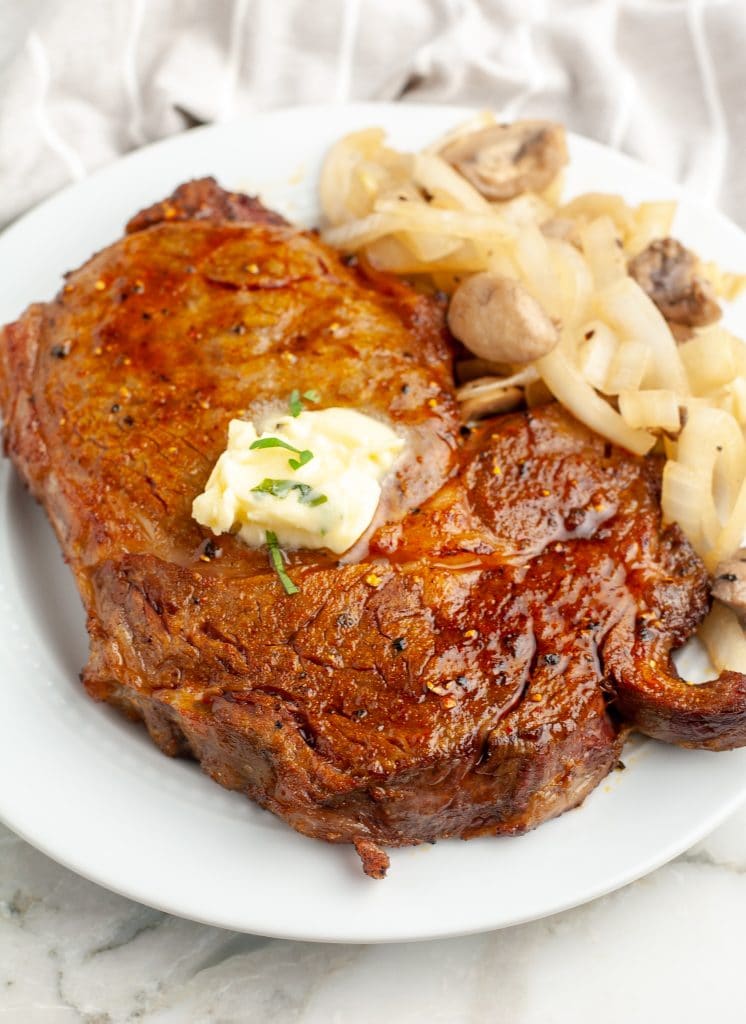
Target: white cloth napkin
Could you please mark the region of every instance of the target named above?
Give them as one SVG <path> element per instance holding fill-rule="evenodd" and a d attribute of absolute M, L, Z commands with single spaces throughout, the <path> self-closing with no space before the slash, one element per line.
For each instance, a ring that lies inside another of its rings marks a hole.
<path fill-rule="evenodd" d="M 201 122 L 224 121 L 251 111 L 301 103 L 371 99 L 443 101 L 495 108 L 503 117 L 546 116 L 634 155 L 677 178 L 746 226 L 746 178 L 741 172 L 746 152 L 746 8 L 745 0 L 0 0 L 0 224 L 5 223 L 50 193 L 133 148 Z"/>

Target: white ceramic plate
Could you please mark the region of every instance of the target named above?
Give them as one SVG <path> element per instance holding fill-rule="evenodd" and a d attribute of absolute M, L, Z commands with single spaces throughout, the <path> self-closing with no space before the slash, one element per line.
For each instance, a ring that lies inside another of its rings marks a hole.
<path fill-rule="evenodd" d="M 328 846 L 301 836 L 239 795 L 223 791 L 192 764 L 163 757 L 141 729 L 87 698 L 77 678 L 88 648 L 80 602 L 45 519 L 4 461 L 0 469 L 0 690 L 3 728 L 0 746 L 0 819 L 51 857 L 104 886 L 168 912 L 230 928 L 292 938 L 335 941 L 388 941 L 437 937 L 501 927 L 551 914 L 615 889 L 666 862 L 715 827 L 746 795 L 746 750 L 725 754 L 687 751 L 639 740 L 626 751 L 627 771 L 613 774 L 581 807 L 521 838 L 451 841 L 394 852 L 386 882 L 366 879 L 352 848 Z M 61 274 L 119 236 L 127 217 L 191 177 L 212 173 L 227 187 L 253 191 L 296 221 L 312 224 L 316 215 L 315 184 L 320 158 L 331 141 L 351 129 L 380 123 L 398 145 L 417 148 L 471 113 L 449 107 L 361 105 L 287 110 L 228 125 L 195 130 L 136 153 L 45 202 L 0 237 L 0 323 L 15 318 L 30 301 L 50 298 L 61 284 Z M 677 187 L 637 163 L 584 139 L 573 138 L 568 194 L 583 190 L 617 191 L 634 201 L 680 195 Z M 746 268 L 746 236 L 722 217 L 685 199 L 676 231 L 703 254 L 733 268 Z M 735 327 L 746 335 L 746 305 L 729 312 Z"/>

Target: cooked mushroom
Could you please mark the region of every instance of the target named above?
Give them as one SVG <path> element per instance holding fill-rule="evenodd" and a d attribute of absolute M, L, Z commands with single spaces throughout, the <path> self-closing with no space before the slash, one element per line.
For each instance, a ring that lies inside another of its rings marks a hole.
<path fill-rule="evenodd" d="M 551 351 L 559 341 L 559 333 L 555 324 L 542 307 L 518 281 L 492 273 L 483 272 L 465 279 L 453 293 L 448 313 L 448 323 L 453 334 L 474 355 L 491 362 L 515 364 L 529 363 Z"/>
<path fill-rule="evenodd" d="M 496 415 L 509 412 L 523 404 L 524 392 L 522 388 L 514 386 L 505 386 L 503 378 L 486 377 L 471 381 L 459 389 L 457 395 L 461 404 L 462 417 L 466 421 L 478 419 L 491 415 Z"/>
<path fill-rule="evenodd" d="M 498 363 L 474 357 L 459 360 L 454 366 L 456 378 L 459 384 L 463 384 L 481 377 L 505 377 L 511 374 L 511 368 L 509 364 Z"/>
<path fill-rule="evenodd" d="M 682 344 L 694 337 L 694 328 L 687 325 L 668 321 L 668 324 L 672 334 L 677 343 Z"/>
<path fill-rule="evenodd" d="M 567 242 L 577 248 L 581 247 L 580 235 L 577 222 L 569 218 L 554 217 L 545 221 L 541 226 L 542 233 L 545 237 L 552 238 Z"/>
<path fill-rule="evenodd" d="M 628 266 L 629 273 L 653 301 L 667 320 L 673 323 L 690 327 L 703 326 L 717 321 L 722 314 L 711 284 L 699 273 L 699 261 L 693 253 L 672 237 L 652 241 L 644 250 L 631 260 Z"/>
<path fill-rule="evenodd" d="M 444 146 L 438 154 L 469 180 L 487 200 L 509 200 L 524 192 L 541 191 L 549 185 L 568 160 L 564 128 L 551 122 L 527 120 L 503 125 L 492 125 L 460 137 Z"/>
<path fill-rule="evenodd" d="M 740 616 L 746 616 L 746 549 L 741 549 L 731 558 L 719 564 L 715 571 L 713 584 L 711 590 L 712 596 L 730 607 Z"/>

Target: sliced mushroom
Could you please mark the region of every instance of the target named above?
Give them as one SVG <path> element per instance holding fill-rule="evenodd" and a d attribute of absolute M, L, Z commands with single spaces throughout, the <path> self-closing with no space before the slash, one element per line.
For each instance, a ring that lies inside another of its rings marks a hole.
<path fill-rule="evenodd" d="M 528 191 L 538 192 L 546 188 L 568 161 L 568 156 L 564 128 L 551 122 L 527 120 L 503 125 L 493 125 L 457 138 L 443 147 L 438 154 L 469 180 L 484 197 L 490 200 L 508 200 Z"/>
<path fill-rule="evenodd" d="M 478 419 L 491 415 L 496 415 L 509 412 L 523 404 L 524 392 L 522 388 L 514 386 L 505 386 L 504 378 L 484 377 L 470 382 L 458 390 L 457 395 L 461 404 L 462 417 L 466 421 Z"/>
<path fill-rule="evenodd" d="M 554 217 L 545 221 L 541 226 L 542 233 L 545 237 L 557 239 L 568 243 L 579 249 L 581 248 L 581 240 L 577 222 L 569 218 Z"/>
<path fill-rule="evenodd" d="M 669 321 L 668 323 L 672 334 L 677 343 L 682 344 L 694 337 L 694 329 L 690 326 Z"/>
<path fill-rule="evenodd" d="M 550 352 L 559 342 L 559 333 L 555 324 L 542 307 L 518 281 L 492 273 L 484 272 L 472 276 L 463 281 L 453 294 L 448 313 L 448 323 L 453 334 L 475 356 L 495 363 L 526 364 Z"/>
<path fill-rule="evenodd" d="M 712 286 L 701 273 L 697 256 L 672 237 L 652 241 L 644 250 L 631 260 L 628 266 L 629 273 L 652 300 L 669 322 L 689 327 L 703 326 L 717 321 L 722 314 Z"/>
<path fill-rule="evenodd" d="M 455 372 L 458 383 L 463 384 L 481 377 L 505 377 L 511 374 L 511 365 L 493 362 L 475 357 L 459 360 L 455 365 Z"/>
<path fill-rule="evenodd" d="M 712 596 L 730 607 L 741 617 L 746 617 L 746 549 L 741 549 L 733 557 L 719 564 L 715 571 L 713 584 L 711 590 Z"/>

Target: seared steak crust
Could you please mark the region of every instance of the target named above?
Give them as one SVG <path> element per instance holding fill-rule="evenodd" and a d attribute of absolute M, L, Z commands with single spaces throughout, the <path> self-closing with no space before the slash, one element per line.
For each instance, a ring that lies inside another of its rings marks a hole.
<path fill-rule="evenodd" d="M 142 720 L 166 754 L 194 756 L 218 783 L 245 793 L 307 835 L 356 845 L 370 873 L 380 877 L 386 866 L 375 844 L 405 845 L 452 835 L 520 833 L 579 803 L 613 767 L 630 726 L 671 741 L 716 749 L 746 743 L 746 684 L 734 673 L 696 689 L 680 682 L 670 664 L 670 652 L 689 637 L 708 608 L 705 569 L 675 527 L 662 528 L 659 505 L 660 466 L 608 446 L 555 405 L 483 423 L 465 438 L 459 433 L 442 306 L 399 283 L 347 266 L 312 234 L 299 233 L 254 200 L 224 192 L 208 179 L 190 183 L 130 221 L 130 234 L 74 272 L 53 303 L 35 306 L 5 330 L 0 347 L 0 386 L 6 450 L 50 516 L 86 603 L 92 651 L 82 679 L 91 694 Z M 225 442 L 228 420 L 280 409 L 293 387 L 316 387 L 327 405 L 348 405 L 389 418 L 408 438 L 408 454 L 385 493 L 378 519 L 362 542 L 341 561 L 315 551 L 292 554 L 292 573 L 301 593 L 285 596 L 262 551 L 252 551 L 228 535 L 212 541 L 189 512 Z"/>

